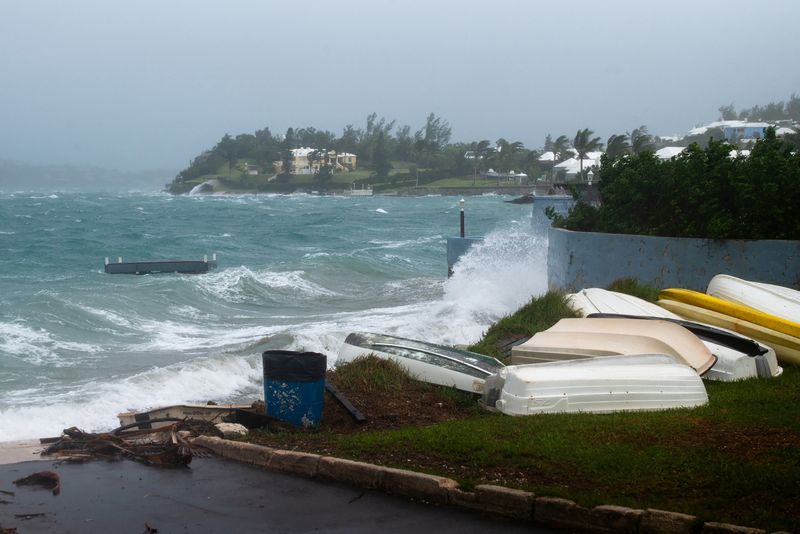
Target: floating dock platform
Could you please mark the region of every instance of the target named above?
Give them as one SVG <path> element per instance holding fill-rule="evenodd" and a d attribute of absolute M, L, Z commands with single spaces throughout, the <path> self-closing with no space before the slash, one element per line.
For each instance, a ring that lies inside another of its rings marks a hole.
<path fill-rule="evenodd" d="M 117 263 L 111 263 L 105 257 L 105 273 L 110 274 L 135 274 L 140 275 L 144 274 L 161 273 L 202 274 L 217 266 L 215 253 L 210 261 L 204 256 L 203 260 L 183 260 L 153 261 L 123 262 L 120 256 Z"/>

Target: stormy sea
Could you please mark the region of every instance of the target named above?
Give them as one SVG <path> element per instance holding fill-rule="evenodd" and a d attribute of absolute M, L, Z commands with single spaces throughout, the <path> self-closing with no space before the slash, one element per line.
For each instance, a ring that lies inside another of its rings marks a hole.
<path fill-rule="evenodd" d="M 262 396 L 261 352 L 272 349 L 306 350 L 324 353 L 332 367 L 343 339 L 352 331 L 380 332 L 446 344 L 467 344 L 477 341 L 488 326 L 546 290 L 546 223 L 531 216 L 531 206 L 505 203 L 500 195 L 466 198 L 466 234 L 486 238 L 464 256 L 447 279 L 446 238 L 459 233 L 459 198 L 443 196 L 406 198 L 291 195 L 184 196 L 134 193 L 116 194 L 0 192 L 0 442 L 56 435 L 71 425 L 93 432 L 116 428 L 118 412 L 186 402 L 250 402 Z M 104 259 L 125 261 L 211 258 L 216 253 L 218 266 L 207 274 L 110 275 L 104 273 Z"/>

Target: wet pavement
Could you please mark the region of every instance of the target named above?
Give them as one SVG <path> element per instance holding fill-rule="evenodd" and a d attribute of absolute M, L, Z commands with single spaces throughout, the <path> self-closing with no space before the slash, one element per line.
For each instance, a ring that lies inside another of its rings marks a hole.
<path fill-rule="evenodd" d="M 339 484 L 285 475 L 214 457 L 194 459 L 189 468 L 153 468 L 128 460 L 113 462 L 96 461 L 80 464 L 39 461 L 0 465 L 0 527 L 17 529 L 19 534 L 112 532 L 120 534 L 147 532 L 147 525 L 162 534 L 178 532 L 197 533 L 304 533 L 308 532 L 387 533 L 432 532 L 461 534 L 499 532 L 555 532 L 541 527 L 484 517 L 477 513 L 436 506 Z M 61 476 L 61 492 L 56 496 L 49 490 L 32 486 L 15 486 L 12 481 L 35 472 L 53 470 Z"/>

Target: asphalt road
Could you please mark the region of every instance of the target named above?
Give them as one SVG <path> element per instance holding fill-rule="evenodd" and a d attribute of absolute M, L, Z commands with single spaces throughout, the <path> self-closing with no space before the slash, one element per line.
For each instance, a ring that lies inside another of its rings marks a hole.
<path fill-rule="evenodd" d="M 451 533 L 465 534 L 554 532 L 548 529 L 483 517 L 476 513 L 429 505 L 335 483 L 316 481 L 270 472 L 219 458 L 195 458 L 189 468 L 153 468 L 128 460 L 113 462 L 96 461 L 80 464 L 40 461 L 0 465 L 0 527 L 16 528 L 19 534 L 46 533 L 145 533 L 147 524 L 161 533 L 287 533 L 326 532 L 359 533 Z M 59 496 L 44 488 L 14 485 L 13 480 L 47 469 L 60 475 L 61 489 Z"/>

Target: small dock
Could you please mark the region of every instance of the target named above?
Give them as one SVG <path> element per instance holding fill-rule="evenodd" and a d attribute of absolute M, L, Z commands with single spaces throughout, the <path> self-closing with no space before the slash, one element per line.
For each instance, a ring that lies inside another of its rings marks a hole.
<path fill-rule="evenodd" d="M 202 260 L 178 260 L 156 261 L 123 262 L 121 256 L 116 263 L 110 263 L 107 257 L 105 260 L 105 273 L 110 274 L 134 274 L 139 275 L 157 273 L 202 274 L 217 266 L 216 259 L 216 254 L 213 254 L 212 259 L 209 261 L 206 255 Z"/>

